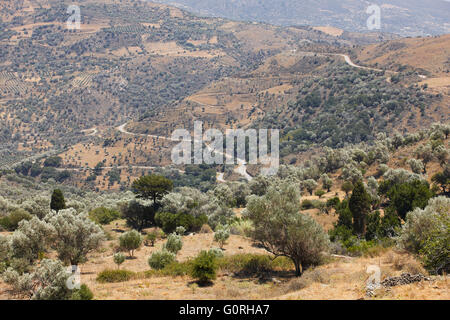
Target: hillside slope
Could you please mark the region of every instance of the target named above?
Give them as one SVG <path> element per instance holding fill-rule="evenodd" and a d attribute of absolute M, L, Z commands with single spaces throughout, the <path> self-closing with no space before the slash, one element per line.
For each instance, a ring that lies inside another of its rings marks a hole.
<path fill-rule="evenodd" d="M 359 61 L 367 65 L 371 65 L 393 70 L 397 70 L 406 65 L 421 70 L 427 75 L 431 77 L 448 77 L 450 72 L 450 34 L 446 34 L 438 37 L 422 38 L 413 38 L 401 39 L 393 41 L 370 45 L 366 46 L 357 53 Z"/>

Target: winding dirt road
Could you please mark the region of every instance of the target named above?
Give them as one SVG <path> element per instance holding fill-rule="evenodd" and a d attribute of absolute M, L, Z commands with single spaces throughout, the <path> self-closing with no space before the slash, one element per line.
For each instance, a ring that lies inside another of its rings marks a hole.
<path fill-rule="evenodd" d="M 127 122 L 117 127 L 117 130 L 122 133 L 130 135 L 148 137 L 170 141 L 175 142 L 180 142 L 187 141 L 191 142 L 191 139 L 187 140 L 175 139 L 167 137 L 147 134 L 140 134 L 127 131 L 126 128 Z M 250 181 L 252 180 L 252 176 L 248 174 L 247 170 L 246 161 L 237 157 L 237 166 L 234 171 L 245 178 L 246 180 Z M 225 153 L 216 151 L 207 144 L 205 144 L 206 148 L 211 152 L 216 152 L 221 155 L 228 159 L 233 157 Z M 217 177 L 217 181 L 221 182 L 221 183 L 225 182 L 223 173 L 218 173 Z M 193 140 L 196 142 L 203 142 L 201 141 Z"/>
<path fill-rule="evenodd" d="M 87 129 L 80 131 L 84 133 L 86 132 L 93 131 L 90 133 L 86 135 L 88 136 L 94 136 L 98 133 L 98 129 L 96 127 L 88 129 Z"/>

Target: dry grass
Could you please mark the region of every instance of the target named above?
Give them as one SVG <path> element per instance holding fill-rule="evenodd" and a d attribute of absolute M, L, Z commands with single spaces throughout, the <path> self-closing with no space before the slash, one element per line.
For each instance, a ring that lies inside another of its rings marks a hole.
<path fill-rule="evenodd" d="M 337 37 L 342 35 L 344 31 L 341 29 L 333 27 L 325 26 L 323 27 L 315 27 L 312 29 L 318 30 L 327 34 L 330 35 Z"/>
<path fill-rule="evenodd" d="M 398 271 L 402 271 L 407 272 L 413 274 L 422 274 L 426 275 L 427 273 L 426 271 L 418 261 L 410 255 L 404 252 L 390 251 L 385 256 L 384 262 L 392 264 L 392 268 Z"/>
<path fill-rule="evenodd" d="M 365 294 L 367 281 L 370 275 L 366 271 L 369 265 L 378 265 L 381 270 L 381 280 L 389 276 L 396 276 L 404 272 L 416 273 L 422 270 L 413 256 L 392 250 L 374 258 L 366 257 L 347 259 L 335 259 L 313 269 L 306 270 L 301 278 L 294 278 L 292 272 L 274 272 L 262 278 L 235 274 L 229 271 L 222 271 L 211 287 L 200 287 L 188 276 L 167 277 L 155 274 L 146 276 L 141 272 L 148 270 L 147 259 L 150 253 L 160 249 L 164 241 L 159 239 L 154 247 L 143 247 L 135 253 L 136 258 L 126 260 L 120 269 L 140 272 L 140 276 L 133 277 L 130 281 L 118 283 L 99 283 L 95 280 L 99 272 L 112 268 L 112 254 L 115 241 L 107 241 L 101 250 L 90 255 L 88 263 L 82 266 L 81 280 L 93 290 L 96 299 L 155 299 L 191 299 L 195 300 L 214 299 L 311 299 L 329 300 L 342 299 L 369 299 Z M 435 277 L 432 282 L 424 282 L 378 290 L 374 299 L 450 299 L 448 277 Z M 209 248 L 213 243 L 211 234 L 195 234 L 197 235 L 183 237 L 184 246 L 176 258 L 180 261 L 184 261 L 195 256 L 200 250 Z M 264 254 L 264 250 L 252 246 L 250 241 L 242 237 L 232 235 L 225 248 L 226 257 L 240 253 L 249 253 Z M 0 283 L 0 299 L 12 299 L 7 286 Z"/>

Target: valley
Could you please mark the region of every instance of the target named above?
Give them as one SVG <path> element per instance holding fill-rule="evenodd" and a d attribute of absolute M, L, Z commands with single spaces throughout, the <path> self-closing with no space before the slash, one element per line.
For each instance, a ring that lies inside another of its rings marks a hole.
<path fill-rule="evenodd" d="M 365 1 L 256 1 L 176 0 L 172 1 L 108 0 L 17 0 L 0 2 L 0 300 L 350 300 L 449 300 L 450 136 L 450 64 L 449 3 L 394 0 L 381 2 L 383 29 L 366 31 Z M 186 143 L 182 153 L 190 158 L 214 154 L 225 161 L 214 164 L 172 161 L 174 147 Z M 226 154 L 228 129 L 248 132 L 269 131 L 267 147 L 261 135 L 231 138 L 232 153 Z M 262 164 L 261 157 L 279 153 L 273 175 L 265 175 L 268 163 Z M 211 140 L 194 135 L 194 126 L 202 122 L 202 132 L 217 129 Z M 78 16 L 67 8 L 74 5 L 80 10 L 79 27 L 69 28 L 67 23 Z M 172 136 L 176 129 L 185 129 L 185 138 Z M 72 289 L 66 282 L 74 277 L 80 286 Z M 251 156 L 258 153 L 260 162 L 252 163 Z M 224 148 L 212 148 L 217 140 Z"/>

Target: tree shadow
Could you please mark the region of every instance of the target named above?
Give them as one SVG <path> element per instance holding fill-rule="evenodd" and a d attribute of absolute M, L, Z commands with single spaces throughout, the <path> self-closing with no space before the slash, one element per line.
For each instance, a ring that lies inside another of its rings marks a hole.
<path fill-rule="evenodd" d="M 255 272 L 243 270 L 242 271 L 236 272 L 232 275 L 233 278 L 242 280 L 246 279 L 251 280 L 256 280 L 260 284 L 265 284 L 270 282 L 274 282 L 274 278 L 281 279 L 278 281 L 286 281 L 290 280 L 295 277 L 295 271 L 291 270 L 282 270 L 260 271 L 253 271 Z"/>
<path fill-rule="evenodd" d="M 253 242 L 251 246 L 255 248 L 265 249 L 263 245 L 259 243 L 255 242 Z"/>
<path fill-rule="evenodd" d="M 197 281 L 193 280 L 195 281 L 189 281 L 187 285 L 188 287 L 195 284 L 202 288 L 211 287 L 215 284 L 214 283 L 213 281 Z"/>

